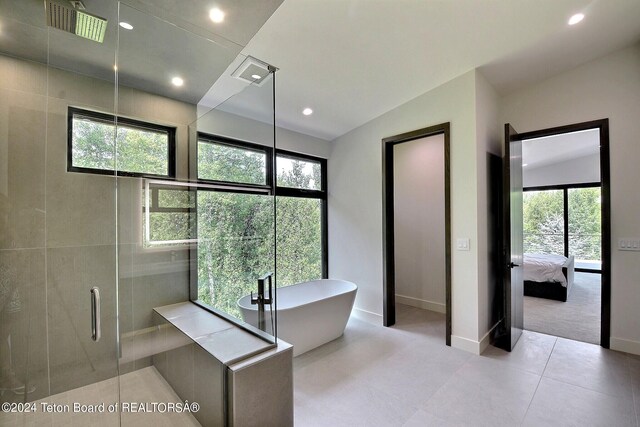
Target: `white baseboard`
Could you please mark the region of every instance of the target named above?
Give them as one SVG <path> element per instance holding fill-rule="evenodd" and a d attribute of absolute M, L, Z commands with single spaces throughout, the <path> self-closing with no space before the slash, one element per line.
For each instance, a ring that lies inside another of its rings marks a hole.
<path fill-rule="evenodd" d="M 396 303 L 402 304 L 423 309 L 440 313 L 446 313 L 446 305 L 444 304 L 430 301 L 407 296 L 397 294 L 395 295 Z"/>
<path fill-rule="evenodd" d="M 454 335 L 451 336 L 451 343 L 452 347 L 453 347 L 467 351 L 480 356 L 489 345 L 492 332 L 497 327 L 499 323 L 497 323 L 478 341 Z"/>
<path fill-rule="evenodd" d="M 610 337 L 610 349 L 624 352 L 637 355 L 640 355 L 640 342 L 618 338 Z"/>
<path fill-rule="evenodd" d="M 351 315 L 360 320 L 379 326 L 383 324 L 383 315 L 375 313 L 365 310 L 354 307 L 352 311 Z"/>
<path fill-rule="evenodd" d="M 480 342 L 466 338 L 454 335 L 451 335 L 451 346 L 474 354 L 479 355 L 480 353 Z"/>

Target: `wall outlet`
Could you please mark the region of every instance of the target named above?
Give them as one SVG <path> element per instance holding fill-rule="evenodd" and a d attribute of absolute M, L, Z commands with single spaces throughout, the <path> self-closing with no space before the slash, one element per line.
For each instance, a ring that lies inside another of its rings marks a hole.
<path fill-rule="evenodd" d="M 625 251 L 640 251 L 640 239 L 636 238 L 620 238 L 618 241 L 618 250 Z"/>
<path fill-rule="evenodd" d="M 458 238 L 456 244 L 456 249 L 462 251 L 470 251 L 470 239 L 468 238 Z"/>

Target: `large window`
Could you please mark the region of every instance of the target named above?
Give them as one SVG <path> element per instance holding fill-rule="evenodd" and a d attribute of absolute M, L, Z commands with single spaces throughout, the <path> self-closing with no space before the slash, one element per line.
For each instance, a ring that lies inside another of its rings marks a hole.
<path fill-rule="evenodd" d="M 524 253 L 564 254 L 565 239 L 564 238 L 564 211 L 563 190 L 545 190 L 543 191 L 527 191 L 523 193 L 524 237 Z"/>
<path fill-rule="evenodd" d="M 326 160 L 279 150 L 275 151 L 276 179 L 273 175 L 274 151 L 268 147 L 199 133 L 198 144 L 198 182 L 210 184 L 208 188 L 198 187 L 197 194 L 198 253 L 197 298 L 208 305 L 240 318 L 237 306 L 237 300 L 255 290 L 257 278 L 273 269 L 274 249 L 276 253 L 276 285 L 280 287 L 327 277 L 326 226 Z M 274 210 L 277 218 L 274 224 Z"/>
<path fill-rule="evenodd" d="M 570 255 L 574 256 L 576 269 L 580 271 L 601 271 L 601 190 L 598 183 L 586 184 L 564 185 L 544 188 L 526 189 L 523 195 L 524 237 L 524 253 L 544 253 Z"/>
<path fill-rule="evenodd" d="M 112 174 L 117 170 L 119 175 L 128 176 L 175 177 L 175 128 L 158 125 L 120 117 L 70 107 L 68 114 L 68 171 L 104 174 Z"/>

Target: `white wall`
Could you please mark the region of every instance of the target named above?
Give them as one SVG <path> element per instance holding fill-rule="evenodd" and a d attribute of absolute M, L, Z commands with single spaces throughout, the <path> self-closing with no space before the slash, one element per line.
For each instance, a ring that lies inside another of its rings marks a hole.
<path fill-rule="evenodd" d="M 600 182 L 600 158 L 599 154 L 594 154 L 535 168 L 527 167 L 523 167 L 523 187 L 529 187 L 566 184 L 586 183 Z"/>
<path fill-rule="evenodd" d="M 501 102 L 500 123 L 510 122 L 518 132 L 523 132 L 598 119 L 609 118 L 611 167 L 612 231 L 612 259 L 611 348 L 640 354 L 640 290 L 638 279 L 640 275 L 640 253 L 615 250 L 616 241 L 622 237 L 640 237 L 640 193 L 637 188 L 640 177 L 638 162 L 640 158 L 640 44 L 616 52 L 504 97 Z"/>
<path fill-rule="evenodd" d="M 394 226 L 396 297 L 397 302 L 445 313 L 445 219 L 444 166 L 444 135 L 441 134 L 399 144 L 394 146 Z"/>
<path fill-rule="evenodd" d="M 359 286 L 355 305 L 356 313 L 378 323 L 382 323 L 382 143 L 383 138 L 445 122 L 451 122 L 451 193 L 452 237 L 467 237 L 471 239 L 471 251 L 452 251 L 452 344 L 459 347 L 477 346 L 478 338 L 477 215 L 477 179 L 475 97 L 476 71 L 471 71 L 386 113 L 334 140 L 329 165 L 329 277 L 351 280 Z"/>
<path fill-rule="evenodd" d="M 476 72 L 476 93 L 475 106 L 476 110 L 477 168 L 477 190 L 478 198 L 477 202 L 478 276 L 478 339 L 481 344 L 480 352 L 489 344 L 488 332 L 495 326 L 496 320 L 493 305 L 502 301 L 496 302 L 496 292 L 500 291 L 499 284 L 501 279 L 491 264 L 492 257 L 499 256 L 499 242 L 496 236 L 489 235 L 489 222 L 495 220 L 489 213 L 492 207 L 488 205 L 489 193 L 493 184 L 490 180 L 488 165 L 488 155 L 502 155 L 502 138 L 498 124 L 498 104 L 499 98 L 495 90 L 481 74 Z"/>

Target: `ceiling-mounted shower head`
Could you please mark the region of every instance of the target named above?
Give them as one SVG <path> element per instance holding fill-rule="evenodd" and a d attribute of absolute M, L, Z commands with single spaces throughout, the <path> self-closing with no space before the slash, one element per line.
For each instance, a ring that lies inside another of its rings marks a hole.
<path fill-rule="evenodd" d="M 47 25 L 60 30 L 75 34 L 81 37 L 101 43 L 103 42 L 106 30 L 107 20 L 88 13 L 83 10 L 83 6 L 75 9 L 50 0 L 45 2 L 46 10 Z M 74 4 L 81 5 L 77 0 Z"/>

